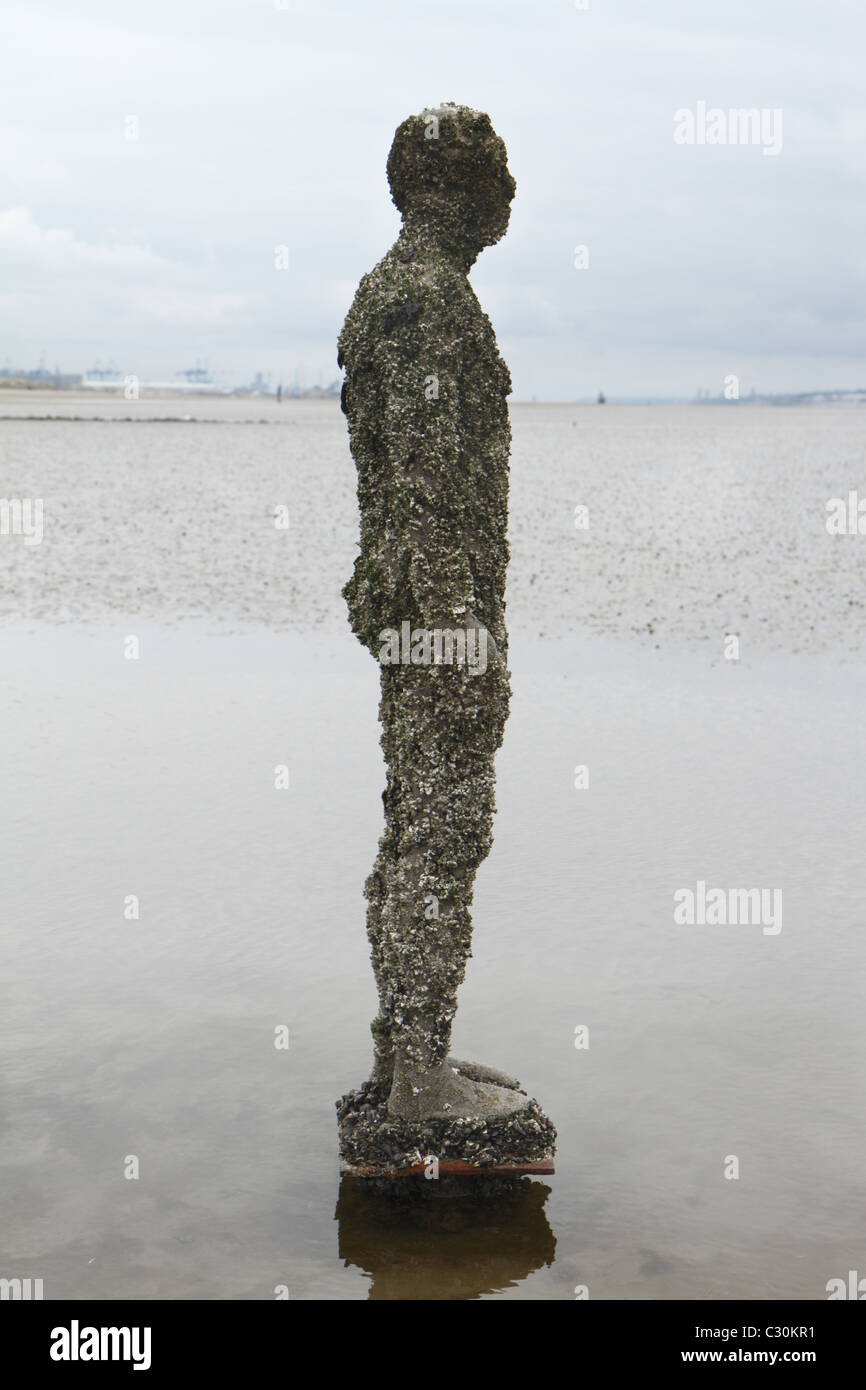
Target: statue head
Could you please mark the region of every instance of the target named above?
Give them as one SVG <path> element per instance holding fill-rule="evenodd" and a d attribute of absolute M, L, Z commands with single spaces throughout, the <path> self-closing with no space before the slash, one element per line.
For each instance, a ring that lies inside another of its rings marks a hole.
<path fill-rule="evenodd" d="M 441 243 L 469 267 L 483 248 L 500 240 L 507 230 L 516 184 L 507 167 L 507 153 L 503 141 L 495 134 L 488 116 L 465 106 L 447 103 L 406 119 L 397 129 L 388 158 L 387 169 L 392 198 L 407 224 L 428 227 Z"/>

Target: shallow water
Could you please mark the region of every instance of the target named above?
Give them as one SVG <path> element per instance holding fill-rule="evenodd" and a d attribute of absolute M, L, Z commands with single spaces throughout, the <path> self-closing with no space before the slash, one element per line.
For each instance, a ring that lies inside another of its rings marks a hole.
<path fill-rule="evenodd" d="M 329 404 L 302 404 L 280 425 L 2 423 L 2 496 L 45 495 L 46 538 L 25 553 L 17 536 L 0 540 L 4 610 L 27 613 L 2 627 L 4 907 L 0 943 L 4 1062 L 0 1108 L 0 1275 L 44 1278 L 46 1297 L 269 1298 L 284 1284 L 293 1298 L 572 1298 L 578 1283 L 594 1298 L 823 1298 L 826 1281 L 859 1266 L 864 1242 L 864 935 L 863 625 L 843 596 L 863 597 L 857 537 L 825 544 L 807 529 L 813 503 L 856 486 L 853 416 L 843 412 L 585 411 L 564 407 L 516 409 L 511 593 L 513 708 L 499 762 L 496 843 L 477 880 L 475 944 L 455 1028 L 454 1051 L 517 1073 L 560 1128 L 556 1175 L 497 1212 L 444 1204 L 408 1217 L 384 1214 L 338 1177 L 334 1099 L 366 1074 L 374 999 L 360 893 L 379 835 L 383 773 L 377 739 L 375 665 L 346 632 L 339 590 L 352 560 L 355 521 L 340 417 Z M 736 515 L 770 621 L 733 626 L 715 585 L 747 582 L 712 549 L 677 590 L 674 556 L 701 552 L 696 493 L 721 499 L 710 523 L 728 535 Z M 784 926 L 677 926 L 672 893 L 696 883 L 781 888 Z M 669 538 L 663 557 L 631 550 L 634 527 L 573 533 L 573 497 L 601 513 L 629 474 L 642 530 Z M 785 475 L 791 535 L 772 530 L 766 499 Z M 284 499 L 293 511 L 290 532 L 275 538 L 268 507 Z M 742 633 L 741 661 L 723 660 L 724 632 Z M 273 767 L 289 765 L 289 791 L 274 791 Z M 574 790 L 574 765 L 590 766 L 590 789 Z M 140 638 L 140 660 L 124 660 L 124 638 Z M 290 1028 L 289 1051 L 274 1049 L 276 1026 Z M 140 897 L 139 920 L 123 917 L 128 894 Z M 727 1156 L 739 1156 L 740 1180 L 724 1179 Z M 589 1050 L 573 1047 L 578 1024 L 590 1028 Z M 139 1157 L 139 1180 L 123 1177 L 127 1155 Z M 620 616 L 609 589 L 619 556 Z M 655 631 L 638 633 L 649 599 Z M 804 602 L 783 601 L 799 578 Z"/>

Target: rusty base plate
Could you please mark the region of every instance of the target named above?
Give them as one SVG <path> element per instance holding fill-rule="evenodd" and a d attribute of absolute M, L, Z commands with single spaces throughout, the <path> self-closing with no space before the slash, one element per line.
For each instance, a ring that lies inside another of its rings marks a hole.
<path fill-rule="evenodd" d="M 498 1176 L 551 1176 L 555 1171 L 553 1160 L 541 1160 L 499 1165 L 477 1165 L 466 1161 L 445 1159 L 438 1162 L 438 1172 L 440 1176 L 485 1177 Z M 429 1164 L 419 1163 L 408 1167 L 394 1168 L 383 1166 L 358 1166 L 341 1164 L 340 1171 L 342 1176 L 391 1179 L 424 1177 Z"/>

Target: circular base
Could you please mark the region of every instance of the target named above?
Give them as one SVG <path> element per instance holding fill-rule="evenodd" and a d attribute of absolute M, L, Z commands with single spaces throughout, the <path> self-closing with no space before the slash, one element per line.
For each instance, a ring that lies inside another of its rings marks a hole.
<path fill-rule="evenodd" d="M 389 1089 L 371 1080 L 337 1102 L 341 1173 L 366 1178 L 418 1177 L 492 1175 L 511 1177 L 553 1174 L 556 1129 L 534 1100 L 519 1090 L 523 1103 L 505 1110 L 454 1117 L 439 1115 L 413 1121 L 388 1113 Z M 466 1062 L 466 1074 L 472 1076 L 472 1064 Z M 508 1089 L 512 1096 L 518 1089 L 516 1084 Z"/>

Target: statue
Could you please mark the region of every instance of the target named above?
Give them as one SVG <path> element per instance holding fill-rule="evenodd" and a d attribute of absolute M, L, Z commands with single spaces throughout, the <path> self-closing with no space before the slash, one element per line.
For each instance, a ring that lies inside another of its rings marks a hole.
<path fill-rule="evenodd" d="M 505 235 L 516 185 L 507 167 L 506 149 L 485 114 L 448 103 L 403 121 L 395 135 L 387 167 L 392 196 L 404 219 L 397 242 L 360 285 L 340 336 L 338 364 L 345 369 L 342 402 L 357 470 L 361 521 L 360 552 L 345 590 L 353 632 L 380 662 L 382 744 L 386 760 L 385 829 L 367 886 L 367 927 L 379 999 L 371 1080 L 338 1102 L 343 1172 L 361 1174 L 407 1172 L 431 1155 L 457 1173 L 485 1168 L 550 1172 L 556 1130 L 512 1077 L 448 1056 L 452 1022 L 471 944 L 471 906 L 476 870 L 492 846 L 495 754 L 502 740 L 510 700 L 504 603 L 510 426 L 506 402 L 512 386 L 492 329 L 466 277 L 482 249 Z"/>

